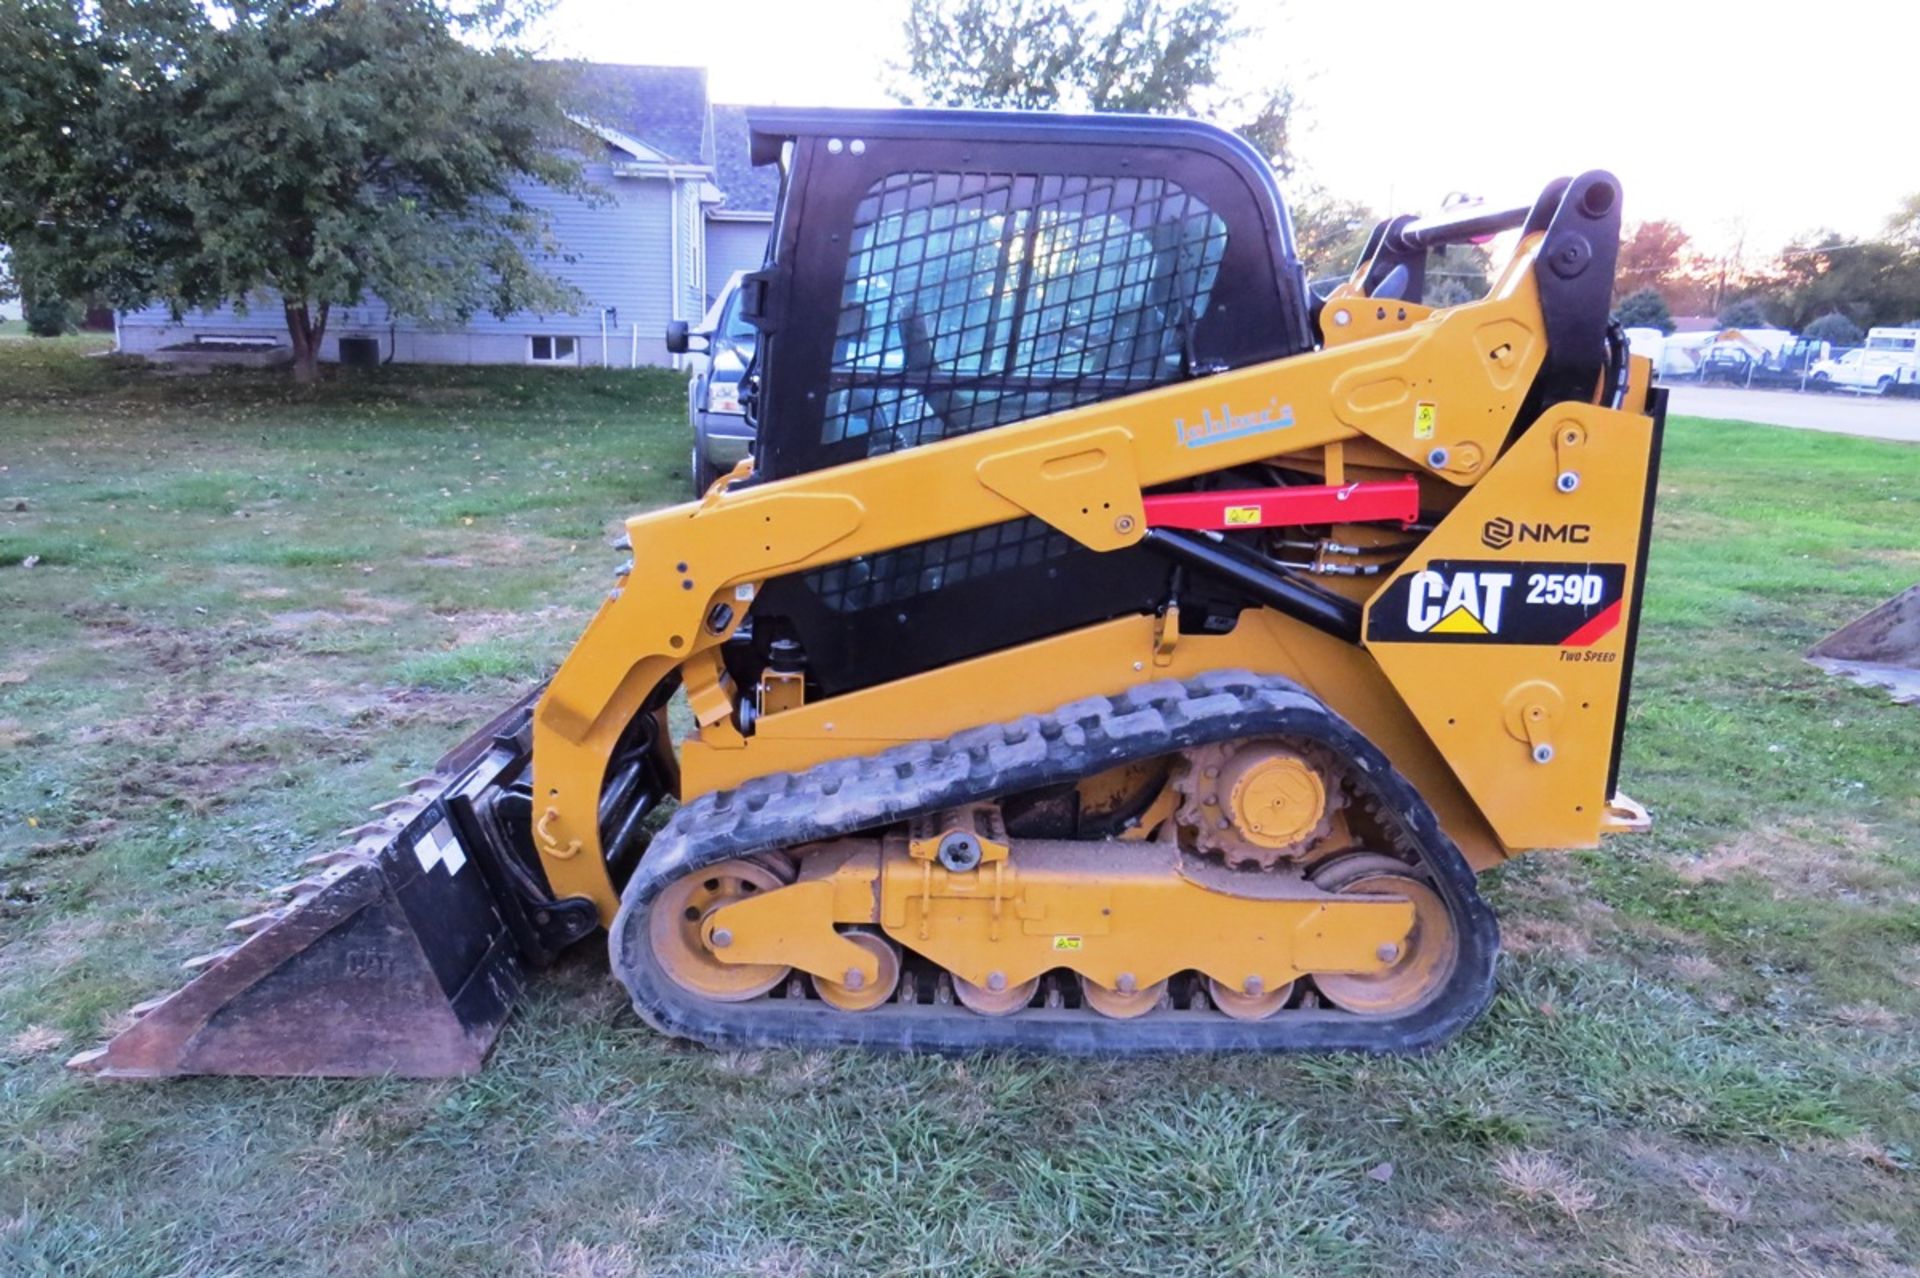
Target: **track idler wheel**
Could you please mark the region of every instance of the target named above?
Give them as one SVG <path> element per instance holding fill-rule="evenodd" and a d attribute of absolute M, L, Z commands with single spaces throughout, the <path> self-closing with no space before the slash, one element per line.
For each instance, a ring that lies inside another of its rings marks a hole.
<path fill-rule="evenodd" d="M 861 1012 L 880 1006 L 891 998 L 898 986 L 901 974 L 901 959 L 897 947 L 882 936 L 866 931 L 851 931 L 843 934 L 846 939 L 873 955 L 879 970 L 877 979 L 868 984 L 857 970 L 849 970 L 847 982 L 834 982 L 815 975 L 810 978 L 815 992 L 827 1004 L 842 1011 Z"/>
<path fill-rule="evenodd" d="M 703 939 L 701 925 L 709 912 L 754 893 L 778 889 L 791 880 L 764 859 L 739 859 L 720 862 L 672 883 L 663 891 L 649 922 L 650 941 L 658 961 L 676 984 L 718 1002 L 741 1002 L 760 996 L 778 986 L 792 969 L 777 964 L 728 964 L 719 960 Z M 724 931 L 715 932 L 716 946 L 729 939 Z"/>
<path fill-rule="evenodd" d="M 1086 1005 L 1101 1015 L 1115 1019 L 1133 1019 L 1145 1015 L 1158 1007 L 1168 988 L 1168 982 L 1164 980 L 1146 986 L 1128 990 L 1109 989 L 1082 975 L 1080 981 L 1083 1000 Z"/>
<path fill-rule="evenodd" d="M 1328 892 L 1402 897 L 1414 904 L 1414 924 L 1404 943 L 1381 955 L 1391 964 L 1379 973 L 1316 973 L 1313 980 L 1323 996 L 1336 1006 L 1358 1015 L 1396 1015 L 1413 1011 L 1431 1000 L 1447 983 L 1458 960 L 1459 946 L 1452 919 L 1440 894 L 1415 868 L 1389 855 L 1361 852 L 1331 860 L 1313 875 L 1314 885 Z"/>

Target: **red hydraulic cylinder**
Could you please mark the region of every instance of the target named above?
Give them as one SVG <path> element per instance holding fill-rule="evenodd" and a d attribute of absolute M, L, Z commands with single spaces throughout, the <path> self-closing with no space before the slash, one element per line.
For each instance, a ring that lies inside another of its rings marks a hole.
<path fill-rule="evenodd" d="M 1347 484 L 1260 488 L 1145 496 L 1144 501 L 1146 526 L 1193 530 L 1225 530 L 1378 521 L 1416 522 L 1418 515 L 1418 483 L 1412 476 L 1397 480 L 1352 482 Z"/>

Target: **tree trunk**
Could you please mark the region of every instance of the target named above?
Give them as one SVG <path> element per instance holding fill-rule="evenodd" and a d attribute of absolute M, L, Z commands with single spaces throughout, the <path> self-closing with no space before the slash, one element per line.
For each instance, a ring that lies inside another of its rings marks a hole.
<path fill-rule="evenodd" d="M 330 304 L 324 302 L 318 305 L 317 312 L 310 312 L 306 302 L 288 300 L 284 306 L 293 353 L 293 379 L 298 384 L 310 384 L 317 380 L 319 355 L 330 315 Z"/>
<path fill-rule="evenodd" d="M 309 384 L 317 380 L 318 342 L 313 331 L 312 319 L 305 302 L 289 300 L 285 304 L 285 312 L 293 353 L 292 373 L 295 384 Z"/>

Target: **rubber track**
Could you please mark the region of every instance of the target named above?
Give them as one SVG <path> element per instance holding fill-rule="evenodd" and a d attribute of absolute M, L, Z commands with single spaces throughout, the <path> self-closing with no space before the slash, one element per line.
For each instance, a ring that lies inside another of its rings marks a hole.
<path fill-rule="evenodd" d="M 791 773 L 772 774 L 686 803 L 662 828 L 629 884 L 610 934 L 611 964 L 643 1019 L 665 1033 L 721 1047 L 833 1046 L 948 1052 L 1007 1049 L 1102 1055 L 1263 1051 L 1411 1052 L 1436 1046 L 1459 1032 L 1483 1011 L 1493 996 L 1498 934 L 1494 917 L 1477 892 L 1471 870 L 1416 791 L 1368 740 L 1299 685 L 1280 677 L 1235 671 L 1143 685 L 1113 698 L 1090 698 L 1040 714 Z M 1122 763 L 1214 741 L 1285 734 L 1319 742 L 1350 763 L 1349 777 L 1419 856 L 1453 916 L 1462 953 L 1444 992 L 1425 1006 L 1398 1017 L 1364 1018 L 1332 1009 L 1288 1009 L 1261 1023 L 1236 1021 L 1216 1011 L 1160 1010 L 1138 1020 L 1118 1021 L 1081 1009 L 1032 1007 L 1006 1018 L 983 1017 L 957 1005 L 891 1002 L 861 1013 L 840 1012 L 817 1001 L 766 997 L 743 1003 L 714 1003 L 680 987 L 659 966 L 648 940 L 648 908 L 668 883 L 722 860 L 891 825 L 918 814 L 1094 774 Z"/>

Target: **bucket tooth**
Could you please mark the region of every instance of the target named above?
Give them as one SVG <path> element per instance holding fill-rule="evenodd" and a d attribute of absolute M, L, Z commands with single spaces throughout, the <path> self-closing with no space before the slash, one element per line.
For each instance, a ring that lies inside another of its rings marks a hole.
<path fill-rule="evenodd" d="M 137 1003 L 128 1010 L 128 1014 L 136 1019 L 143 1017 L 165 1003 L 170 995 L 163 995 Z"/>
<path fill-rule="evenodd" d="M 284 916 L 285 909 L 275 908 L 238 918 L 224 925 L 226 931 L 251 934 L 257 932 Z"/>
<path fill-rule="evenodd" d="M 346 864 L 355 864 L 364 862 L 368 859 L 364 853 L 353 847 L 345 847 L 304 858 L 300 864 L 319 867 L 324 869 Z"/>
<path fill-rule="evenodd" d="M 384 818 L 342 831 L 340 837 L 352 841 L 358 841 L 372 835 L 389 836 L 396 830 L 396 823 L 390 819 Z"/>
<path fill-rule="evenodd" d="M 217 964 L 237 951 L 240 947 L 236 945 L 222 948 L 192 957 L 182 962 L 181 967 L 186 970 L 197 971 L 205 969 Z"/>
<path fill-rule="evenodd" d="M 330 881 L 325 873 L 274 886 L 269 892 L 274 896 L 298 900 L 314 895 Z"/>
<path fill-rule="evenodd" d="M 408 795 L 388 800 L 371 806 L 370 810 L 377 813 L 388 814 L 404 810 L 410 815 L 423 806 L 416 795 Z"/>

